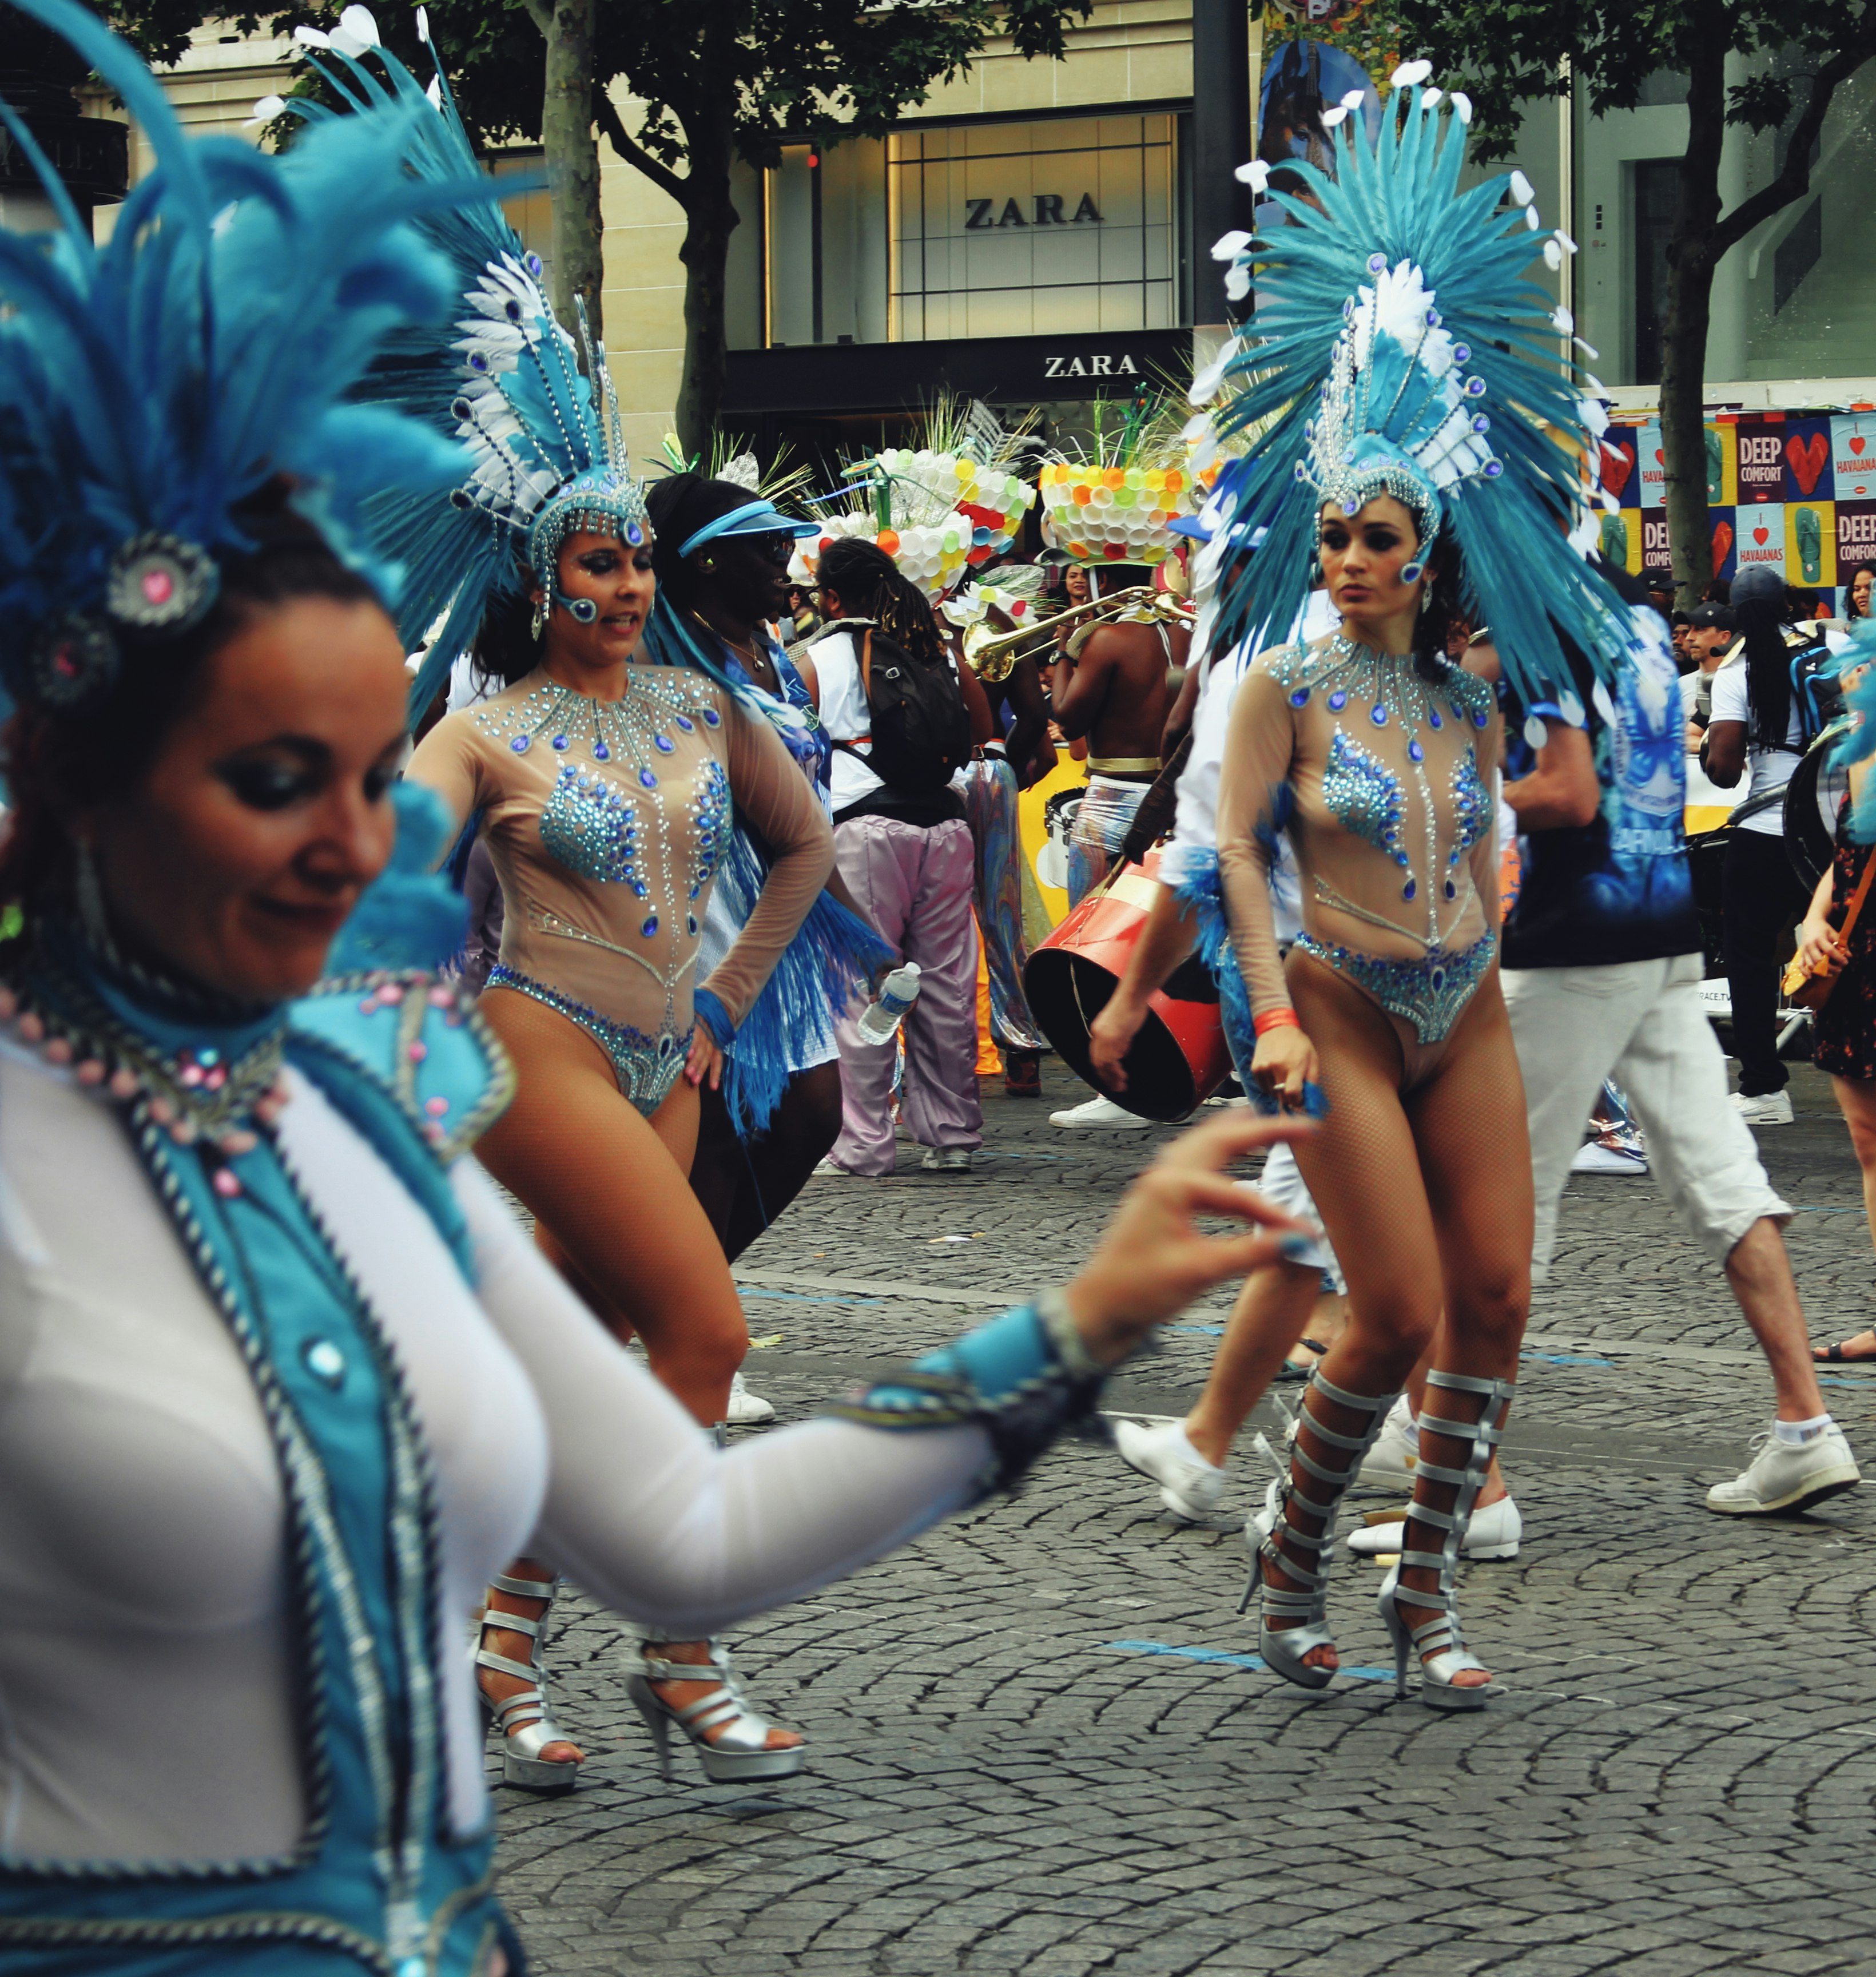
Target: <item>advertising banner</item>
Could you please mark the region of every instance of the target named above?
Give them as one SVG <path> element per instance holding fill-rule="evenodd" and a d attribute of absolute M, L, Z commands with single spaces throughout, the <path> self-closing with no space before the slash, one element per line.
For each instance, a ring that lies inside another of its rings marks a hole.
<path fill-rule="evenodd" d="M 1787 421 L 1782 447 L 1785 481 L 1783 497 L 1785 502 L 1829 502 L 1835 496 L 1830 420 L 1820 417 L 1791 418 Z"/>
<path fill-rule="evenodd" d="M 1876 565 L 1876 500 L 1839 500 L 1835 504 L 1835 557 L 1838 583 L 1848 586 L 1858 567 Z"/>
<path fill-rule="evenodd" d="M 1600 519 L 1600 550 L 1604 559 L 1638 575 L 1642 567 L 1644 517 L 1640 510 L 1626 508 L 1603 513 Z"/>
<path fill-rule="evenodd" d="M 1839 500 L 1876 500 L 1876 414 L 1838 414 L 1830 419 L 1835 497 Z"/>
<path fill-rule="evenodd" d="M 1640 506 L 1641 484 L 1638 467 L 1639 431 L 1638 428 L 1611 426 L 1602 438 L 1601 487 L 1627 510 Z"/>
<path fill-rule="evenodd" d="M 1660 428 L 1657 421 L 1635 429 L 1638 454 L 1639 505 L 1644 510 L 1660 510 L 1665 500 L 1665 464 Z"/>
<path fill-rule="evenodd" d="M 1740 418 L 1734 427 L 1736 450 L 1736 506 L 1742 509 L 1758 503 L 1781 504 L 1785 498 L 1785 422 L 1782 416 L 1775 420 L 1765 418 Z"/>
<path fill-rule="evenodd" d="M 1672 560 L 1667 520 L 1663 510 L 1644 510 L 1640 517 L 1641 539 L 1641 569 L 1639 573 L 1650 579 L 1660 579 L 1671 589 Z"/>
<path fill-rule="evenodd" d="M 1786 534 L 1785 571 L 1788 583 L 1807 590 L 1836 585 L 1835 503 L 1832 501 L 1788 502 L 1785 509 Z"/>
<path fill-rule="evenodd" d="M 1713 569 L 1715 578 L 1729 582 L 1736 572 L 1736 520 L 1739 511 L 1733 507 L 1710 507 L 1710 520 L 1712 530 Z"/>
<path fill-rule="evenodd" d="M 1741 505 L 1736 512 L 1736 544 L 1735 553 L 1737 570 L 1756 567 L 1770 567 L 1783 577 L 1786 550 L 1785 510 L 1782 503 L 1766 503 L 1754 506 Z"/>

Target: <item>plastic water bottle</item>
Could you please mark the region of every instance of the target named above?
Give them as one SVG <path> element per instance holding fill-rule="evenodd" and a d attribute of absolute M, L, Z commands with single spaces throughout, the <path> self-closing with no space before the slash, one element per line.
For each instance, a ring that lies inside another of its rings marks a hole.
<path fill-rule="evenodd" d="M 921 971 L 918 964 L 906 962 L 895 969 L 883 981 L 878 999 L 869 1006 L 859 1019 L 856 1026 L 861 1040 L 872 1045 L 885 1045 L 892 1041 L 919 993 Z"/>

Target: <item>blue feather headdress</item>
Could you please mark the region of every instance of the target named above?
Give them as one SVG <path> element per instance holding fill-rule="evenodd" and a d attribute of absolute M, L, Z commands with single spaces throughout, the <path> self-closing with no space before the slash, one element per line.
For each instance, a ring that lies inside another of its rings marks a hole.
<path fill-rule="evenodd" d="M 1308 182 L 1307 197 L 1269 191 L 1287 220 L 1258 236 L 1228 235 L 1213 251 L 1230 263 L 1226 289 L 1240 299 L 1255 282 L 1258 305 L 1250 332 L 1230 340 L 1192 387 L 1193 404 L 1206 405 L 1228 379 L 1241 388 L 1214 416 L 1220 440 L 1265 422 L 1260 444 L 1222 470 L 1204 518 L 1235 548 L 1256 543 L 1223 603 L 1222 636 L 1294 622 L 1311 585 L 1320 510 L 1331 501 L 1351 514 L 1383 493 L 1403 501 L 1417 523 L 1420 563 L 1444 533 L 1464 561 L 1469 613 L 1490 627 L 1507 675 L 1528 705 L 1545 699 L 1580 708 L 1561 642 L 1572 642 L 1601 682 L 1620 664 L 1624 615 L 1611 590 L 1584 559 L 1597 536 L 1587 503 L 1594 494 L 1604 413 L 1598 384 L 1555 349 L 1574 325 L 1525 275 L 1541 223 L 1521 173 L 1506 174 L 1460 191 L 1469 103 L 1423 86 L 1430 66 L 1419 61 L 1400 68 L 1378 137 L 1370 144 L 1358 119 L 1334 131 L 1334 176 L 1300 160 L 1281 170 Z M 1542 247 L 1552 266 L 1574 246 L 1554 233 Z M 1239 173 L 1261 193 L 1270 173 L 1261 162 Z M 1324 116 L 1331 127 L 1347 119 L 1347 106 Z"/>
<path fill-rule="evenodd" d="M 341 35 L 298 29 L 298 39 L 325 51 L 316 65 L 351 113 L 401 107 L 411 113 L 402 171 L 420 182 L 476 177 L 489 196 L 430 213 L 421 223 L 424 239 L 447 264 L 460 313 L 453 325 L 410 329 L 393 340 L 358 395 L 406 414 L 467 449 L 469 469 L 443 500 L 430 487 L 391 486 L 372 507 L 376 539 L 409 570 L 400 624 L 408 645 L 430 644 L 410 701 L 415 713 L 428 706 L 454 659 L 469 647 L 493 602 L 519 595 L 529 572 L 556 599 L 559 549 L 569 534 L 585 531 L 615 536 L 637 548 L 649 538 L 642 490 L 631 474 L 614 388 L 581 312 L 579 345 L 560 325 L 539 285 L 543 266 L 506 219 L 440 71 L 425 87 L 381 45 L 368 9 L 348 7 Z M 276 107 L 325 128 L 354 120 L 315 100 L 293 97 Z M 427 21 L 419 8 L 419 35 L 428 43 Z M 371 48 L 375 68 L 357 58 Z"/>
<path fill-rule="evenodd" d="M 0 231 L 0 687 L 10 701 L 67 709 L 96 703 L 141 655 L 201 622 L 219 592 L 219 557 L 252 550 L 239 523 L 240 505 L 277 476 L 289 481 L 293 504 L 393 607 L 401 573 L 372 546 L 364 511 L 376 486 L 443 487 L 461 472 L 459 449 L 391 410 L 341 401 L 397 325 L 440 312 L 447 299 L 442 272 L 404 223 L 461 194 L 460 180 L 414 186 L 397 171 L 410 113 L 397 109 L 321 133 L 287 158 L 268 157 L 236 138 L 186 138 L 162 90 L 137 54 L 74 0 L 14 0 L 21 10 L 64 38 L 120 98 L 153 150 L 157 163 L 126 200 L 109 244 L 99 248 L 18 116 L 0 104 L 0 120 L 38 175 L 58 223 L 48 237 Z"/>

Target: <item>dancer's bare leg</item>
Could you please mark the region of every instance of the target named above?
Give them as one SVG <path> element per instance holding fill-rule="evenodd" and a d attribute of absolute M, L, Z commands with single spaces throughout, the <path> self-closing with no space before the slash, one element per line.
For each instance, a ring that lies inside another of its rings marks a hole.
<path fill-rule="evenodd" d="M 1185 1421 L 1185 1433 L 1195 1451 L 1216 1468 L 1225 1465 L 1235 1437 L 1307 1325 L 1316 1306 L 1322 1272 L 1314 1266 L 1282 1262 L 1247 1278 L 1235 1302 L 1199 1400 Z"/>
<path fill-rule="evenodd" d="M 681 1080 L 649 1122 L 620 1094 L 611 1064 L 592 1038 L 567 1019 L 515 992 L 491 991 L 479 1005 L 521 1069 L 514 1103 L 477 1144 L 477 1157 L 536 1217 L 536 1241 L 617 1337 L 641 1337 L 652 1371 L 705 1427 L 724 1419 L 730 1379 L 747 1350 L 747 1331 L 727 1262 L 687 1178 L 697 1136 L 697 1093 Z M 659 1693 L 676 1709 L 710 1692 L 716 1683 L 659 1683 Z M 708 1659 L 707 1642 L 661 1643 L 664 1659 L 702 1663 Z M 519 1680 L 484 1670 L 485 1688 L 496 1701 L 523 1685 Z M 490 1598 L 497 1612 L 539 1606 L 496 1591 Z M 773 1731 L 768 1748 L 787 1748 L 803 1741 L 793 1732 Z M 530 1561 L 516 1561 L 509 1576 L 549 1577 Z M 542 1754 L 552 1762 L 565 1757 L 565 1747 L 554 1745 Z"/>

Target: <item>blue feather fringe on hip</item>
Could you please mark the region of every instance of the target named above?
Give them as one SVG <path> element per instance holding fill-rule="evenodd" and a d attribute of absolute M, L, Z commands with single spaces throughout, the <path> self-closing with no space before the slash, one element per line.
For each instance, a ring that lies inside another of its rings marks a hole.
<path fill-rule="evenodd" d="M 803 1038 L 824 1033 L 831 1017 L 842 1015 L 869 974 L 899 957 L 871 926 L 823 890 L 739 1027 L 724 1062 L 721 1093 L 737 1134 L 746 1139 L 764 1129 L 772 1119 L 797 1065 L 795 1047 Z M 760 895 L 768 866 L 761 851 L 746 832 L 739 829 L 717 883 L 729 888 L 740 921 Z"/>
<path fill-rule="evenodd" d="M 1225 915 L 1216 855 L 1188 850 L 1186 875 L 1172 889 L 1182 905 L 1194 913 L 1197 923 L 1196 951 L 1210 972 L 1218 990 L 1226 1040 L 1247 1098 L 1261 1112 L 1273 1117 L 1284 1110 L 1279 1101 L 1263 1091 L 1252 1079 L 1250 1071 L 1257 1043 L 1251 999 L 1240 969 Z M 1311 1117 L 1327 1117 L 1329 1104 L 1320 1087 L 1312 1083 L 1305 1086 L 1303 1111 Z"/>

